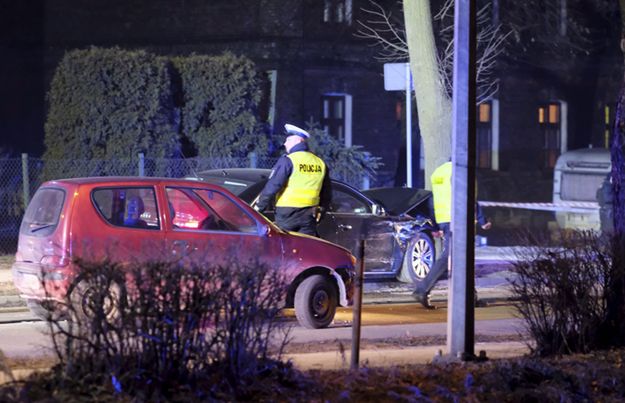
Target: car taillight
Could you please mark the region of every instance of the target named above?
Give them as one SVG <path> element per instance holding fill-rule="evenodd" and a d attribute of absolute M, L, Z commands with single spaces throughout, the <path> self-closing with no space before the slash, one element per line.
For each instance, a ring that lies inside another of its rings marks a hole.
<path fill-rule="evenodd" d="M 66 256 L 52 255 L 43 256 L 40 262 L 42 266 L 53 267 L 63 267 L 68 265 L 69 264 L 69 260 Z"/>

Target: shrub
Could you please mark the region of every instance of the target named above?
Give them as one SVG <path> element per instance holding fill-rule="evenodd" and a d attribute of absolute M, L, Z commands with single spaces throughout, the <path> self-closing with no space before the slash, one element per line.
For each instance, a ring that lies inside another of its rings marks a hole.
<path fill-rule="evenodd" d="M 74 50 L 65 54 L 55 72 L 48 97 L 50 107 L 45 127 L 45 159 L 50 160 L 66 159 L 97 160 L 132 158 L 141 152 L 154 157 L 170 157 L 176 155 L 179 148 L 178 128 L 173 106 L 173 96 L 171 78 L 171 65 L 164 59 L 143 51 L 128 51 L 117 48 L 105 49 L 93 47 L 85 50 Z M 64 167 L 71 172 L 51 172 L 48 176 L 72 176 L 71 167 Z M 104 161 L 95 174 L 106 174 L 110 168 Z"/>
<path fill-rule="evenodd" d="M 600 237 L 594 232 L 582 232 L 569 233 L 561 237 L 562 246 L 546 248 L 535 246 L 528 247 L 521 252 L 513 270 L 516 275 L 512 282 L 512 290 L 517 300 L 517 308 L 527 327 L 535 343 L 531 348 L 533 353 L 541 356 L 567 354 L 621 346 L 625 345 L 625 340 L 614 335 L 621 334 L 624 324 L 610 319 L 609 304 L 613 302 L 612 291 L 614 279 L 623 276 L 624 267 L 614 263 L 614 250 L 611 237 Z M 535 239 L 533 235 L 525 235 L 529 245 L 542 245 L 546 243 Z"/>
<path fill-rule="evenodd" d="M 255 66 L 251 60 L 241 56 L 226 53 L 220 56 L 193 55 L 185 57 L 174 58 L 173 63 L 180 78 L 183 91 L 182 110 L 182 131 L 195 148 L 199 157 L 246 157 L 249 152 L 253 150 L 260 154 L 265 154 L 267 147 L 267 137 L 262 133 L 258 113 L 258 106 L 261 97 L 260 82 Z"/>
<path fill-rule="evenodd" d="M 149 400 L 169 398 L 183 390 L 198 399 L 248 398 L 263 387 L 263 379 L 268 377 L 289 378 L 291 367 L 279 361 L 288 336 L 288 330 L 278 315 L 285 299 L 286 283 L 278 270 L 255 264 L 228 264 L 203 267 L 171 263 L 154 263 L 130 266 L 107 263 L 80 262 L 80 274 L 73 283 L 74 290 L 65 302 L 65 309 L 71 320 L 66 324 L 56 316 L 49 320 L 54 346 L 61 364 L 56 369 L 58 379 L 71 380 L 81 379 L 84 388 L 90 385 L 106 389 L 121 396 Z"/>

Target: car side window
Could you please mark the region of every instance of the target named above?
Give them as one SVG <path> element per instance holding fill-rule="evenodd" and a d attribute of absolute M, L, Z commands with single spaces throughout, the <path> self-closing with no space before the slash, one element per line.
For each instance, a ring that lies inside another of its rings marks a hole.
<path fill-rule="evenodd" d="M 92 195 L 92 202 L 95 208 L 106 221 L 115 226 L 132 228 L 153 229 L 159 229 L 160 225 L 154 189 L 150 187 L 143 188 L 137 187 L 117 187 L 113 188 L 98 188 L 93 190 Z"/>
<path fill-rule="evenodd" d="M 362 201 L 342 190 L 333 188 L 332 193 L 332 200 L 331 205 L 332 207 L 332 211 L 339 213 L 360 214 L 366 214 L 370 212 L 368 206 Z"/>
<path fill-rule="evenodd" d="M 232 200 L 223 194 L 217 191 L 202 189 L 196 189 L 195 192 L 227 225 L 233 231 L 249 233 L 258 233 L 257 222 Z"/>
<path fill-rule="evenodd" d="M 200 229 L 203 222 L 208 219 L 211 214 L 201 202 L 194 196 L 192 191 L 188 189 L 178 188 L 167 188 L 166 191 L 170 212 L 173 217 L 173 224 L 175 228 L 188 229 Z"/>

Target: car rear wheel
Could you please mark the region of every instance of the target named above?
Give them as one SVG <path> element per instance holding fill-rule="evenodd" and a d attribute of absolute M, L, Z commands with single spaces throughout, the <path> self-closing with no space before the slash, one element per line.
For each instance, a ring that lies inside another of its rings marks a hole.
<path fill-rule="evenodd" d="M 80 280 L 73 289 L 70 295 L 70 303 L 71 301 L 70 314 L 72 320 L 81 321 L 104 320 L 109 323 L 113 323 L 119 316 L 120 310 L 120 304 L 122 300 L 121 287 L 117 284 L 113 282 L 105 286 L 101 281 L 94 281 Z"/>
<path fill-rule="evenodd" d="M 296 316 L 300 324 L 304 327 L 314 329 L 326 327 L 333 321 L 338 303 L 337 289 L 330 279 L 321 275 L 314 275 L 307 278 L 300 284 L 296 290 L 294 303 Z"/>
<path fill-rule="evenodd" d="M 398 279 L 403 282 L 419 282 L 424 280 L 429 275 L 435 260 L 435 247 L 432 238 L 428 235 L 421 232 L 414 238 L 410 242 L 404 256 L 402 267 Z"/>

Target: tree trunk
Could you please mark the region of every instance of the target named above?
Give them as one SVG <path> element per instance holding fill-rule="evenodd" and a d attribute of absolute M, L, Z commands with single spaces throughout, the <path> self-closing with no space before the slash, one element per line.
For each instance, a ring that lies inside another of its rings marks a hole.
<path fill-rule="evenodd" d="M 431 189 L 429 178 L 434 169 L 451 158 L 451 100 L 446 93 L 440 73 L 432 25 L 432 18 L 429 1 L 425 0 L 403 0 L 403 6 L 407 41 L 408 45 L 410 62 L 418 113 L 419 127 L 423 140 L 425 164 L 425 180 L 426 188 Z"/>

